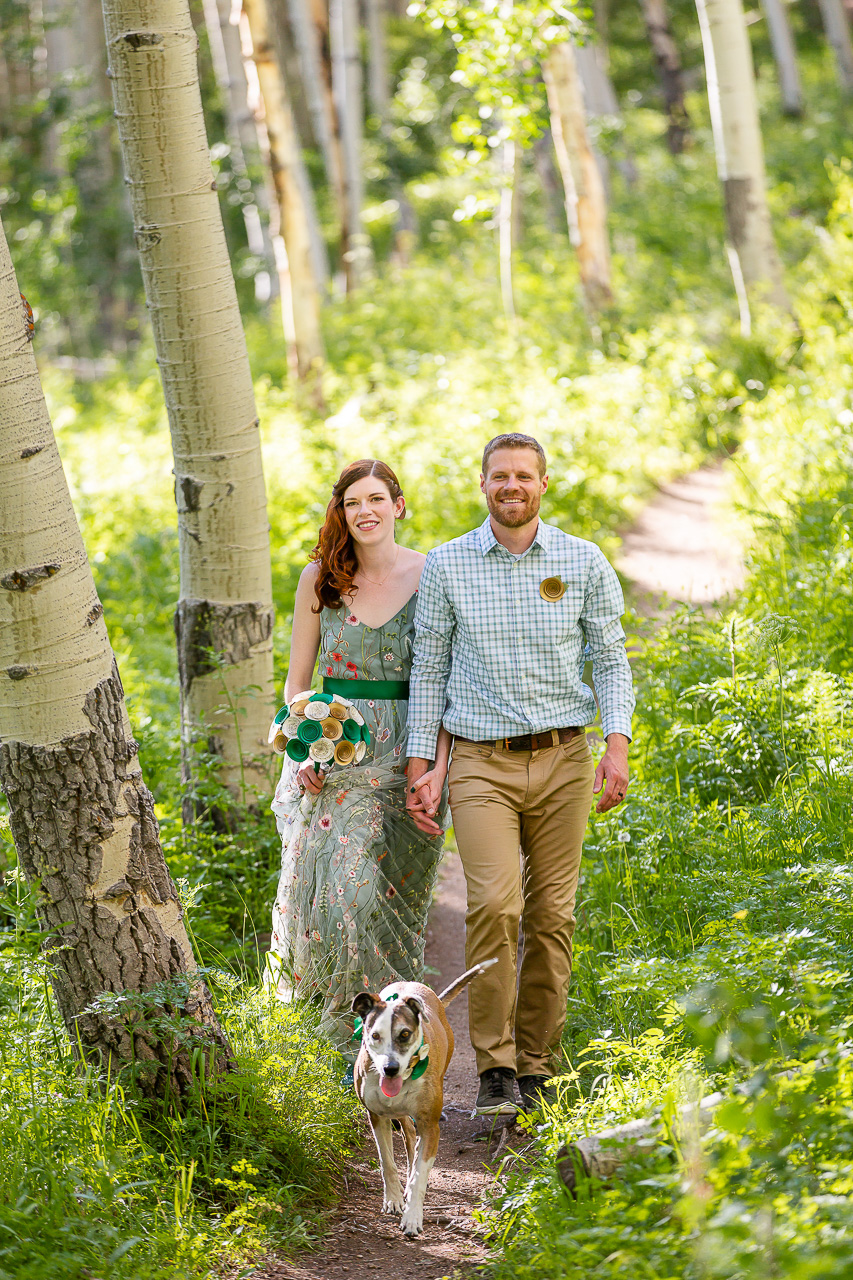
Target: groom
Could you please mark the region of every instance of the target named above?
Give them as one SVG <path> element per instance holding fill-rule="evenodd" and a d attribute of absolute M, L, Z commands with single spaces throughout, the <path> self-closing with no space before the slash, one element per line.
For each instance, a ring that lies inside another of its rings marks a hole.
<path fill-rule="evenodd" d="M 469 989 L 469 1025 L 480 1081 L 475 1113 L 485 1116 L 517 1112 L 516 1079 L 523 1108 L 536 1109 L 557 1066 L 572 964 L 573 915 L 584 833 L 594 793 L 602 791 L 598 813 L 621 803 L 626 793 L 633 689 L 620 618 L 625 606 L 617 576 L 598 547 L 539 520 L 540 501 L 548 486 L 544 450 L 533 437 L 513 432 L 495 437 L 485 446 L 480 483 L 490 514 L 480 527 L 429 552 L 420 582 L 409 708 L 409 808 L 416 823 L 429 832 L 443 780 L 432 768 L 441 723 L 454 737 L 449 779 L 452 819 L 467 883 L 466 958 L 468 966 L 495 956 L 499 961 Z M 582 679 L 584 660 L 590 659 L 607 750 L 595 770 L 584 730 L 596 715 L 596 697 Z M 523 955 L 519 971 L 517 953 L 519 922 L 523 924 Z"/>

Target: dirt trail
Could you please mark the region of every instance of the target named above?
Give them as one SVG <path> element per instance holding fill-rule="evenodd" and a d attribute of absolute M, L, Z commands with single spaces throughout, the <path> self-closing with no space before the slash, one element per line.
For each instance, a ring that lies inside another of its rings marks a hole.
<path fill-rule="evenodd" d="M 705 467 L 661 487 L 657 496 L 646 508 L 633 526 L 624 533 L 621 547 L 615 561 L 618 570 L 630 581 L 632 601 L 645 609 L 663 604 L 687 602 L 702 605 L 718 601 L 738 590 L 743 582 L 743 565 L 737 545 L 720 517 L 726 480 L 721 465 Z"/>
<path fill-rule="evenodd" d="M 448 1012 L 456 1039 L 455 1053 L 446 1078 L 445 1111 L 439 1153 L 427 1193 L 424 1235 L 409 1241 L 399 1232 L 398 1219 L 381 1216 L 381 1183 L 370 1138 L 347 1171 L 347 1193 L 332 1219 L 329 1233 L 321 1250 L 294 1263 L 281 1262 L 255 1274 L 257 1280 L 349 1280 L 362 1274 L 384 1273 L 396 1280 L 433 1280 L 467 1275 L 488 1256 L 471 1217 L 494 1175 L 509 1137 L 513 1148 L 523 1150 L 528 1140 L 519 1129 L 487 1134 L 482 1121 L 469 1118 L 477 1083 L 475 1060 L 467 1030 L 467 993 L 452 1003 Z M 735 545 L 717 520 L 724 480 L 720 467 L 707 467 L 663 487 L 632 528 L 625 533 L 617 565 L 632 584 L 631 597 L 646 613 L 666 602 L 712 603 L 737 589 L 742 580 L 742 567 Z M 440 989 L 464 970 L 465 881 L 457 852 L 451 848 L 444 859 L 437 895 L 430 915 L 426 951 L 429 984 Z"/>

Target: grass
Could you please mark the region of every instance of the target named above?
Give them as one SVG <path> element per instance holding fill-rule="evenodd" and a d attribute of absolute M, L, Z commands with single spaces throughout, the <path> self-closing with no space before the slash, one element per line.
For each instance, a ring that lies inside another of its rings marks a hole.
<path fill-rule="evenodd" d="M 758 315 L 754 338 L 740 339 L 722 247 L 722 213 L 702 102 L 691 97 L 697 145 L 677 161 L 662 150 L 660 113 L 643 102 L 627 115 L 622 140 L 602 147 L 631 149 L 641 180 L 632 188 L 613 167 L 614 261 L 618 308 L 591 328 L 578 302 L 576 266 L 564 240 L 545 231 L 530 180 L 526 235 L 515 264 L 519 321 L 511 332 L 502 318 L 491 229 L 452 220 L 467 183 L 449 163 L 415 185 L 424 241 L 410 268 L 386 268 L 374 287 L 327 309 L 329 419 L 319 421 L 293 397 L 277 332 L 258 319 L 248 325 L 270 493 L 278 676 L 283 679 L 295 582 L 315 537 L 332 479 L 347 459 L 378 453 L 399 469 L 412 515 L 403 537 L 424 550 L 483 518 L 475 481 L 483 442 L 503 428 L 532 431 L 552 457 L 546 518 L 613 551 L 619 533 L 662 480 L 731 449 L 742 522 L 751 533 L 749 589 L 729 616 L 710 622 L 686 612 L 646 648 L 641 660 L 635 791 L 626 809 L 590 828 L 565 1047 L 577 1072 L 538 1135 L 540 1155 L 508 1173 L 485 1219 L 496 1249 L 493 1276 L 543 1280 L 583 1269 L 599 1277 L 852 1275 L 850 1017 L 850 775 L 851 651 L 850 432 L 853 416 L 850 310 L 853 234 L 849 136 L 827 90 L 824 54 L 805 59 L 809 125 L 782 120 L 768 76 L 761 83 L 773 207 L 800 319 L 800 337 Z M 56 430 L 174 874 L 182 879 L 197 948 L 240 1063 L 234 1078 L 194 1099 L 185 1114 L 145 1112 L 121 1077 L 111 1083 L 80 1067 L 59 1027 L 30 898 L 18 879 L 7 828 L 0 828 L 7 865 L 0 924 L 0 1279 L 185 1276 L 190 1280 L 316 1239 L 354 1139 L 353 1108 L 308 1010 L 268 1005 L 257 990 L 257 935 L 265 932 L 280 861 L 274 824 L 259 818 L 228 837 L 179 825 L 177 681 L 171 619 L 177 592 L 177 547 L 168 436 L 153 351 L 145 344 L 96 385 L 44 368 Z M 574 1135 L 675 1104 L 719 1084 L 731 1097 L 708 1144 L 700 1148 L 670 1124 L 668 1146 L 632 1163 L 620 1179 L 568 1201 L 554 1174 L 553 1153 Z M 614 13 L 614 75 L 634 83 L 619 49 L 642 39 L 633 9 Z"/>
<path fill-rule="evenodd" d="M 323 1210 L 336 1191 L 340 1163 L 350 1152 L 356 1137 L 353 1100 L 339 1089 L 340 1068 L 331 1050 L 318 1038 L 310 1009 L 281 1006 L 259 991 L 255 982 L 220 971 L 209 971 L 220 1017 L 238 1059 L 237 1072 L 198 1091 L 184 1110 L 145 1108 L 121 1074 L 110 1079 L 76 1059 L 57 1014 L 49 984 L 49 961 L 33 953 L 38 936 L 29 892 L 15 876 L 15 925 L 0 953 L 0 1144 L 4 1153 L 0 1186 L 0 1278 L 33 1280 L 46 1272 L 70 1280 L 99 1276 L 117 1279 L 209 1276 L 212 1259 L 234 1266 L 271 1251 L 289 1252 L 309 1245 L 323 1230 Z"/>
<path fill-rule="evenodd" d="M 578 1267 L 598 1277 L 708 1278 L 777 1277 L 794 1280 L 853 1275 L 853 1070 L 851 1064 L 853 941 L 853 761 L 849 741 L 853 696 L 851 660 L 849 428 L 853 419 L 849 360 L 827 360 L 850 342 L 846 323 L 833 328 L 816 300 L 807 320 L 801 366 L 743 410 L 743 445 L 730 467 L 745 526 L 752 531 L 749 577 L 741 597 L 725 615 L 709 618 L 689 609 L 660 627 L 640 656 L 634 789 L 625 809 L 594 823 L 587 843 L 565 1047 L 571 1065 L 560 1100 L 537 1127 L 528 1161 L 508 1164 L 484 1219 L 496 1256 L 484 1270 L 493 1280 L 533 1280 L 574 1275 Z M 563 1144 L 636 1117 L 661 1114 L 666 1140 L 648 1143 L 608 1185 L 590 1181 L 573 1201 L 557 1177 L 555 1155 Z M 814 300 L 850 268 L 851 184 L 842 175 L 828 238 L 810 259 Z M 726 1095 L 705 1141 L 676 1121 L 677 1107 L 718 1088 Z"/>

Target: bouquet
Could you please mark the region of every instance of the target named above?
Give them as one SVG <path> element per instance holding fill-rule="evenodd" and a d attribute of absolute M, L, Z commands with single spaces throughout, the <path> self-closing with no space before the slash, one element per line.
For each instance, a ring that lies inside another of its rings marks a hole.
<path fill-rule="evenodd" d="M 321 768 L 330 769 L 336 765 L 343 766 L 362 762 L 370 741 L 369 731 L 361 714 L 350 701 L 342 697 L 310 690 L 295 697 L 278 711 L 270 728 L 269 741 L 277 754 L 287 756 L 298 763 L 313 761 L 315 772 L 319 773 Z"/>

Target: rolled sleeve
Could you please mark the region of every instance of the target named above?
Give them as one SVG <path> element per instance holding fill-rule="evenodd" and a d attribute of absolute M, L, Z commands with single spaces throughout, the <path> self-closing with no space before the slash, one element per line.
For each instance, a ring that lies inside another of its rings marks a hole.
<path fill-rule="evenodd" d="M 605 739 L 612 733 L 619 733 L 631 739 L 631 724 L 635 701 L 632 674 L 625 647 L 625 635 L 621 620 L 624 609 L 623 593 L 615 571 L 600 551 L 592 561 L 584 606 L 579 622 L 585 642 L 585 656 L 592 662 L 592 675 L 601 715 L 602 733 Z"/>
<path fill-rule="evenodd" d="M 435 759 L 436 745 L 446 705 L 455 622 L 453 610 L 444 586 L 442 573 L 435 552 L 429 552 L 421 577 L 414 623 L 415 633 L 408 713 L 408 756 L 431 760 Z"/>

